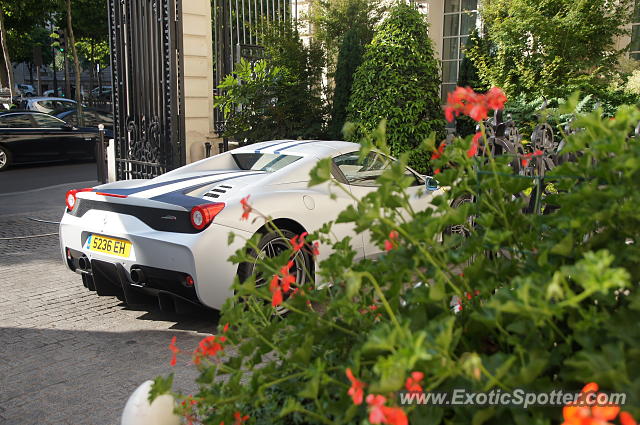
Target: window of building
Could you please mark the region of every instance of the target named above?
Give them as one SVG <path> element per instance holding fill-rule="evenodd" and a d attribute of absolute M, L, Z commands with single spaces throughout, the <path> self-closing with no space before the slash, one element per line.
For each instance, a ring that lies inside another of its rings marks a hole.
<path fill-rule="evenodd" d="M 442 98 L 444 103 L 449 92 L 453 91 L 457 83 L 460 65 L 469 34 L 476 28 L 478 13 L 477 8 L 478 4 L 478 0 L 444 0 L 444 18 L 443 37 L 442 60 Z"/>
<path fill-rule="evenodd" d="M 637 60 L 640 60 L 640 1 L 636 0 L 635 3 L 634 12 L 632 20 L 632 24 L 631 40 L 629 48 L 630 53 L 630 57 Z"/>

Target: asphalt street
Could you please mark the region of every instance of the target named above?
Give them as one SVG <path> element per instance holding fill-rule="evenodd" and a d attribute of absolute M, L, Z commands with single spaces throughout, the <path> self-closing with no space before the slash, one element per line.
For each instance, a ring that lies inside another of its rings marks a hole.
<path fill-rule="evenodd" d="M 177 336 L 177 345 L 187 352 L 194 349 L 201 338 L 216 331 L 217 317 L 213 312 L 184 316 L 160 312 L 155 305 L 126 306 L 114 297 L 99 297 L 83 287 L 80 276 L 66 269 L 61 259 L 56 223 L 64 213 L 64 194 L 69 189 L 95 185 L 95 164 L 68 164 L 14 168 L 0 174 L 0 424 L 24 425 L 31 424 L 118 425 L 126 399 L 140 383 L 160 375 L 175 373 L 175 388 L 191 394 L 197 389 L 194 382 L 197 372 L 188 355 L 182 356 L 175 367 L 170 366 L 171 353 L 168 346 L 173 336 Z"/>

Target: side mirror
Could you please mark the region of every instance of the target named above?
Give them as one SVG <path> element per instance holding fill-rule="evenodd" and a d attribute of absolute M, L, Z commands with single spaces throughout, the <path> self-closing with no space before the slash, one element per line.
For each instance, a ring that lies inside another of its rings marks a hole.
<path fill-rule="evenodd" d="M 430 176 L 426 176 L 425 179 L 425 187 L 426 191 L 430 192 L 438 190 L 440 186 L 438 182 L 435 178 Z"/>

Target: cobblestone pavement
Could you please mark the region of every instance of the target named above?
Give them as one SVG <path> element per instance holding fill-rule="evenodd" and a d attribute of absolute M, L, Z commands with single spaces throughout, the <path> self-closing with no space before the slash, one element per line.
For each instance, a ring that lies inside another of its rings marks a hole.
<path fill-rule="evenodd" d="M 194 348 L 203 335 L 215 331 L 217 324 L 213 313 L 190 317 L 162 313 L 150 306 L 135 309 L 129 308 L 113 297 L 100 297 L 84 288 L 79 276 L 65 269 L 60 256 L 56 225 L 31 221 L 27 217 L 58 221 L 63 212 L 59 207 L 29 214 L 0 216 L 0 239 L 34 235 L 48 235 L 39 237 L 0 241 L 0 424 L 24 425 L 31 424 L 117 425 L 126 400 L 135 388 L 145 380 L 175 372 L 175 388 L 188 393 L 194 391 L 196 371 L 185 357 L 172 369 L 169 364 L 171 354 L 167 346 L 174 335 L 178 336 L 178 347 Z"/>

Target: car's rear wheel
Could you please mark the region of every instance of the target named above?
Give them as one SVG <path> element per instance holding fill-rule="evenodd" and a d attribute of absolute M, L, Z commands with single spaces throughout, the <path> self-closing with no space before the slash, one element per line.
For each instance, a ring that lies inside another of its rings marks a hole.
<path fill-rule="evenodd" d="M 258 270 L 257 265 L 260 259 L 267 258 L 275 258 L 291 248 L 290 241 L 297 234 L 287 229 L 280 229 L 282 230 L 264 233 L 257 247 L 257 251 L 253 249 L 248 254 L 255 259 L 253 261 L 240 264 L 238 271 L 239 280 L 242 282 L 251 276 L 255 275 L 256 288 L 268 286 L 272 276 L 264 276 Z M 288 272 L 296 278 L 295 282 L 291 286 L 295 288 L 304 286 L 310 281 L 313 271 L 313 259 L 308 249 L 306 247 L 294 253 L 291 260 L 293 264 Z M 286 300 L 291 293 L 282 296 Z"/>
<path fill-rule="evenodd" d="M 4 171 L 5 170 L 11 165 L 12 159 L 11 153 L 5 148 L 1 146 L 0 147 L 0 171 Z"/>

